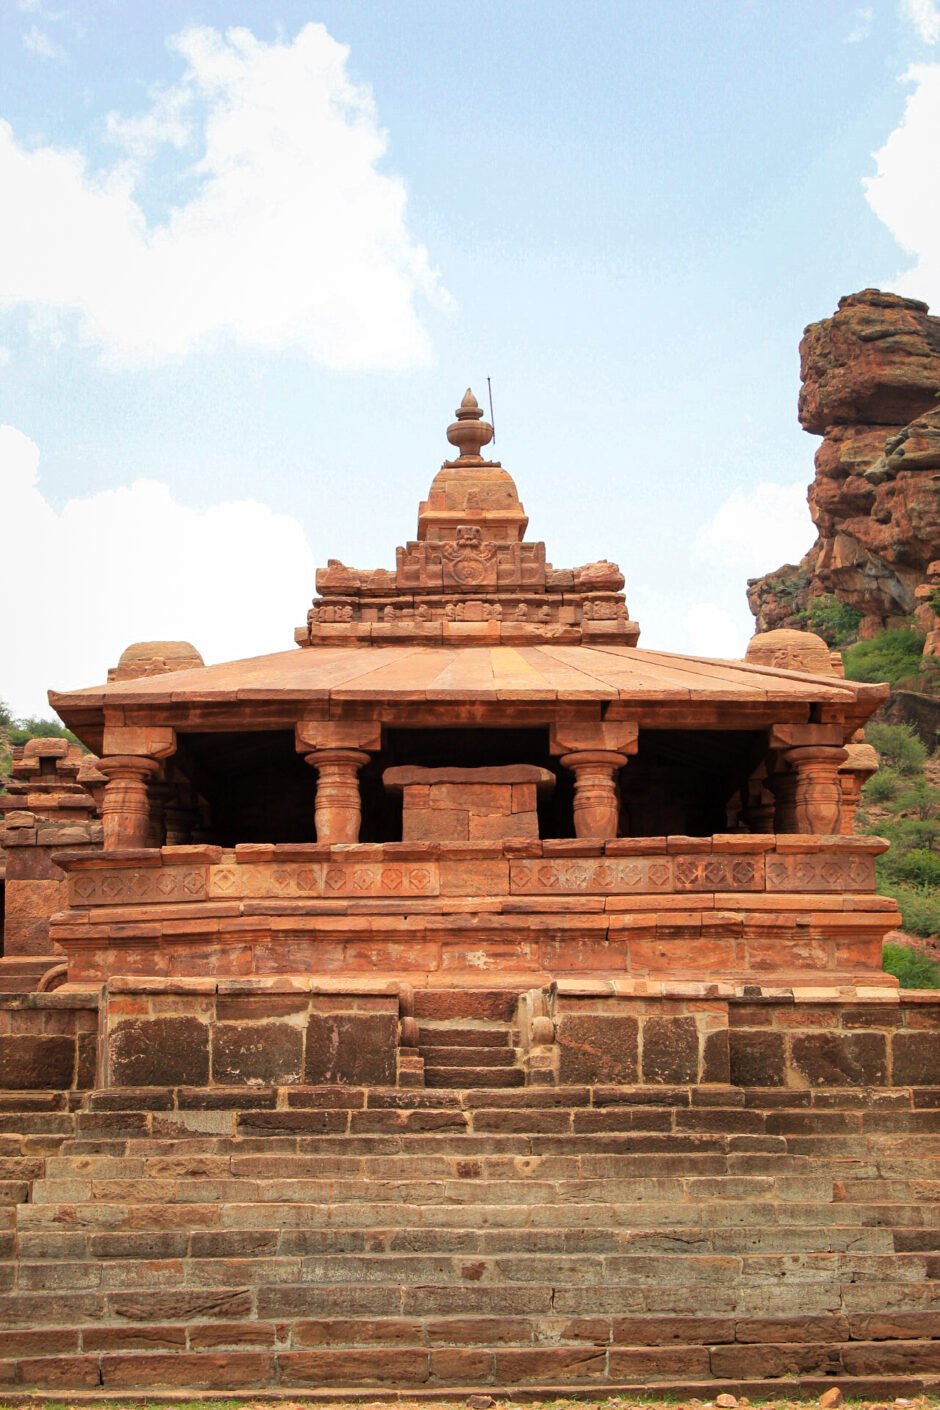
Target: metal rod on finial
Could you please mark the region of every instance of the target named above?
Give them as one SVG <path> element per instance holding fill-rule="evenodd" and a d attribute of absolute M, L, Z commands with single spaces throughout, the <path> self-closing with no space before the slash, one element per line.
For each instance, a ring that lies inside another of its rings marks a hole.
<path fill-rule="evenodd" d="M 495 419 L 493 411 L 493 407 L 491 383 L 491 378 L 487 376 L 488 397 L 490 413 L 490 423 L 493 429 L 492 441 L 495 446 L 496 440 Z"/>

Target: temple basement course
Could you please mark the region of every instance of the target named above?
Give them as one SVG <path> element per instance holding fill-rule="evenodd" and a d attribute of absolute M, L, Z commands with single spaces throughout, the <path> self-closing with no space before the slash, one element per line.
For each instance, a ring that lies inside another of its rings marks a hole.
<path fill-rule="evenodd" d="M 755 636 L 742 662 L 690 658 L 639 648 L 615 563 L 555 570 L 534 541 L 512 477 L 483 454 L 493 433 L 468 390 L 446 435 L 456 453 L 438 472 L 394 569 L 357 570 L 331 559 L 291 651 L 207 668 L 189 643 L 141 643 L 126 651 L 104 685 L 49 696 L 91 756 L 58 739 L 27 745 L 3 803 L 7 922 L 0 971 L 0 1192 L 4 1201 L 0 1274 L 0 1398 L 23 1393 L 400 1389 L 431 1397 L 472 1387 L 507 1393 L 817 1394 L 837 1382 L 846 1396 L 916 1395 L 940 1382 L 940 1011 L 935 993 L 902 993 L 880 967 L 883 935 L 898 922 L 894 901 L 875 895 L 874 858 L 888 844 L 852 833 L 859 788 L 877 765 L 860 732 L 888 688 L 847 682 L 820 638 L 784 628 Z"/>

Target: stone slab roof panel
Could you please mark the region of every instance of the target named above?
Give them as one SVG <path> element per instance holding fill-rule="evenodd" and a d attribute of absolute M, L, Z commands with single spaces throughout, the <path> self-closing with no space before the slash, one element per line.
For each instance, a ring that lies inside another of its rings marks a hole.
<path fill-rule="evenodd" d="M 421 699 L 547 699 L 760 701 L 764 700 L 850 702 L 860 697 L 879 697 L 884 688 L 737 661 L 690 657 L 623 646 L 544 646 L 427 647 L 408 645 L 363 649 L 345 647 L 298 650 L 102 685 L 77 691 L 50 692 L 50 702 L 58 711 L 111 705 L 279 699 L 396 700 Z"/>

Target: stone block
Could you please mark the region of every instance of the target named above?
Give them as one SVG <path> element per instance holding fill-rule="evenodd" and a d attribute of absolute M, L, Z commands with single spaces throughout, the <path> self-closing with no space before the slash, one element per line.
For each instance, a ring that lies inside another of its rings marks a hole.
<path fill-rule="evenodd" d="M 892 1078 L 897 1085 L 932 1086 L 940 1082 L 940 1031 L 923 1031 L 895 1033 L 892 1044 Z"/>
<path fill-rule="evenodd" d="M 696 1082 L 699 1070 L 699 1036 L 696 1021 L 691 1017 L 672 1018 L 644 1018 L 642 1025 L 642 1080 L 651 1083 L 671 1083 L 678 1084 Z"/>
<path fill-rule="evenodd" d="M 130 1020 L 118 1023 L 108 1036 L 110 1083 L 116 1086 L 148 1086 L 207 1085 L 209 1078 L 209 1028 L 194 1016 L 169 1016 L 150 1019 Z"/>
<path fill-rule="evenodd" d="M 784 1086 L 786 1082 L 786 1060 L 785 1039 L 784 1034 L 765 1030 L 731 1029 L 729 1034 L 730 1044 L 730 1080 L 734 1085 L 744 1087 L 775 1087 Z"/>
<path fill-rule="evenodd" d="M 729 1033 L 725 1027 L 706 1034 L 703 1042 L 701 1073 L 701 1081 L 706 1084 L 730 1082 L 730 1056 Z"/>
<path fill-rule="evenodd" d="M 639 1027 L 637 1018 L 628 1015 L 561 1014 L 555 1026 L 560 1057 L 559 1080 L 563 1083 L 635 1083 L 638 1079 Z"/>
<path fill-rule="evenodd" d="M 339 1385 L 386 1384 L 419 1385 L 427 1382 L 429 1374 L 429 1354 L 426 1349 L 385 1347 L 380 1349 L 360 1348 L 280 1353 L 278 1357 L 282 1385 Z"/>
<path fill-rule="evenodd" d="M 883 1033 L 863 1032 L 821 1032 L 808 1034 L 795 1034 L 791 1040 L 792 1066 L 813 1086 L 852 1086 L 881 1085 L 886 1081 L 887 1058 L 886 1038 Z"/>
<path fill-rule="evenodd" d="M 337 1083 L 345 1085 L 394 1085 L 396 1078 L 398 1034 L 398 1019 L 395 1013 L 338 1012 L 311 1014 L 307 1025 L 304 1082 L 310 1085 Z"/>
<path fill-rule="evenodd" d="M 303 1035 L 300 1029 L 285 1023 L 221 1023 L 214 1026 L 212 1036 L 212 1081 L 221 1084 L 266 1083 L 277 1085 L 297 1084 L 301 1081 L 303 1062 Z"/>
<path fill-rule="evenodd" d="M 74 1037 L 24 1033 L 0 1036 L 0 1089 L 70 1089 L 73 1085 L 76 1073 L 76 1041 Z"/>

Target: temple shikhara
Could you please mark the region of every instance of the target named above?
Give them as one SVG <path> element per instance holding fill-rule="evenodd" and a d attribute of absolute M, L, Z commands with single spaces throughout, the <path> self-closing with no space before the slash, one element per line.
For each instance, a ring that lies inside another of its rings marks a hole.
<path fill-rule="evenodd" d="M 881 968 L 882 939 L 898 920 L 894 901 L 876 895 L 874 862 L 887 843 L 852 832 L 861 786 L 878 764 L 861 731 L 888 688 L 850 682 L 818 636 L 782 628 L 755 636 L 742 661 L 690 658 L 642 648 L 613 561 L 555 569 L 528 524 L 513 478 L 485 453 L 493 433 L 469 390 L 446 433 L 452 446 L 392 567 L 361 570 L 330 559 L 291 650 L 209 667 L 188 642 L 136 643 L 98 686 L 49 694 L 52 704 L 89 753 L 58 739 L 27 744 L 0 808 L 7 877 L 0 992 L 0 1163 L 5 1263 L 0 1264 L 0 1390 L 402 1389 L 417 1393 L 651 1387 L 683 1396 L 826 1389 L 876 1396 L 931 1386 L 940 1375 L 940 1208 L 934 1171 L 940 1133 L 940 1003 L 934 994 L 902 993 Z"/>

